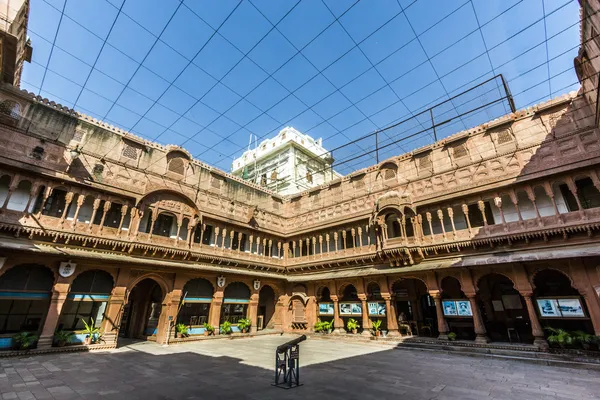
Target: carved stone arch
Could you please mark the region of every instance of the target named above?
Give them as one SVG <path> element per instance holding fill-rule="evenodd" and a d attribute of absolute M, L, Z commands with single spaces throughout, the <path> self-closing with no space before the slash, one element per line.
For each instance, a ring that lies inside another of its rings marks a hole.
<path fill-rule="evenodd" d="M 239 279 L 235 279 L 237 280 L 232 280 L 227 282 L 225 286 L 223 287 L 223 291 L 224 291 L 231 285 L 235 283 L 240 283 L 244 285 L 249 289 L 251 295 L 254 290 L 252 286 L 253 285 L 251 285 L 244 281 Z"/>
<path fill-rule="evenodd" d="M 329 291 L 330 297 L 332 294 L 332 292 L 330 286 L 331 285 L 323 284 L 319 284 L 316 289 L 315 292 L 315 296 L 317 299 L 318 301 L 322 296 L 323 290 L 326 289 Z M 334 295 L 335 295 L 335 291 L 333 294 Z"/>
<path fill-rule="evenodd" d="M 116 284 L 117 280 L 117 271 L 112 269 L 108 270 L 105 269 L 92 267 L 93 268 L 76 268 L 76 270 L 74 274 L 70 277 L 73 281 L 80 275 L 86 272 L 93 271 L 100 271 L 104 272 L 108 274 L 112 277 L 113 281 L 113 288 Z"/>
<path fill-rule="evenodd" d="M 562 274 L 570 281 L 571 287 L 579 291 L 581 291 L 579 287 L 578 287 L 573 279 L 570 274 L 563 269 L 552 265 L 547 266 L 539 266 L 535 268 L 529 276 L 529 281 L 532 289 L 534 290 L 536 289 L 535 280 L 536 276 L 541 272 L 547 270 L 554 270 Z"/>
<path fill-rule="evenodd" d="M 52 285 L 50 289 L 52 291 L 59 277 L 58 270 L 57 268 L 48 267 L 47 265 L 38 263 L 19 263 L 8 267 L 4 268 L 0 271 L 0 279 L 2 279 L 8 272 L 17 269 L 15 268 L 30 267 L 38 267 L 48 271 L 52 276 Z"/>
<path fill-rule="evenodd" d="M 266 283 L 261 283 L 261 285 L 258 291 L 256 292 L 260 293 L 260 292 L 263 288 L 268 286 L 270 288 L 273 290 L 274 296 L 277 302 L 283 292 L 281 290 L 276 284 L 268 282 L 264 282 Z"/>
<path fill-rule="evenodd" d="M 346 288 L 351 285 L 356 289 L 358 290 L 356 283 L 351 281 L 344 281 L 338 285 L 337 295 L 341 298 L 343 295 Z"/>
<path fill-rule="evenodd" d="M 440 273 L 436 274 L 437 281 L 437 285 L 441 293 L 442 289 L 442 282 L 444 279 L 449 277 L 454 278 L 458 281 L 461 286 L 461 288 L 465 286 L 463 282 L 462 277 L 459 271 L 452 271 L 448 270 L 444 271 L 442 269 L 443 273 Z"/>
<path fill-rule="evenodd" d="M 377 178 L 381 177 L 385 183 L 387 181 L 397 180 L 398 172 L 398 166 L 395 162 L 391 161 L 387 161 L 382 164 L 379 168 L 378 175 L 377 173 Z"/>
<path fill-rule="evenodd" d="M 493 274 L 499 275 L 504 277 L 508 279 L 513 285 L 513 286 L 516 290 L 518 287 L 516 280 L 507 273 L 503 271 L 499 271 L 493 270 L 491 271 L 485 271 L 480 274 L 479 275 L 475 280 L 475 289 L 476 289 L 478 293 L 480 289 L 480 283 L 483 278 L 488 275 Z"/>
<path fill-rule="evenodd" d="M 172 287 L 161 275 L 154 273 L 149 273 L 140 276 L 135 279 L 129 283 L 127 287 L 126 298 L 126 302 L 128 301 L 128 297 L 135 286 L 142 281 L 146 279 L 151 279 L 155 281 L 160 287 L 162 291 L 163 295 L 163 303 L 167 296 L 171 291 Z"/>
<path fill-rule="evenodd" d="M 213 290 L 213 294 L 217 289 L 217 287 L 213 281 L 204 277 L 192 277 L 186 281 L 182 287 L 183 287 L 192 281 L 199 279 L 206 281 L 210 284 Z"/>
<path fill-rule="evenodd" d="M 146 207 L 163 211 L 169 211 L 176 215 L 182 214 L 192 218 L 197 217 L 201 222 L 202 216 L 197 206 L 194 201 L 184 194 L 170 189 L 160 189 L 148 193 L 136 202 L 136 207 L 141 210 Z"/>
<path fill-rule="evenodd" d="M 429 287 L 426 281 L 426 279 L 415 275 L 408 275 L 406 276 L 402 276 L 396 279 L 392 282 L 390 284 L 390 293 L 392 293 L 392 288 L 395 283 L 403 280 L 414 279 L 422 282 L 424 285 L 427 291 L 429 291 Z"/>

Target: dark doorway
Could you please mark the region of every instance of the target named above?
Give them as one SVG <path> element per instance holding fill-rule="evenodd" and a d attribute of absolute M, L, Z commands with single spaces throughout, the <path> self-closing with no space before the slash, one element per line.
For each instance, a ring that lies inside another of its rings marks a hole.
<path fill-rule="evenodd" d="M 273 318 L 275 310 L 275 294 L 273 290 L 270 286 L 265 285 L 259 292 L 259 305 L 258 316 L 259 320 L 257 325 L 258 329 L 274 329 L 274 320 Z M 262 326 L 260 325 L 262 315 Z"/>
<path fill-rule="evenodd" d="M 138 283 L 132 290 L 129 296 L 128 301 L 124 309 L 119 335 L 122 337 L 146 339 L 157 334 L 159 328 L 158 323 L 162 309 L 164 296 L 160 285 L 152 279 L 148 278 Z"/>

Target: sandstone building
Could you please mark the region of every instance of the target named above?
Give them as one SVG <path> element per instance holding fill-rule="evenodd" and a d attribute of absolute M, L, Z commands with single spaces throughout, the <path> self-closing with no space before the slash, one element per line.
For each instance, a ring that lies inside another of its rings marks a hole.
<path fill-rule="evenodd" d="M 81 330 L 83 318 L 103 327 L 107 347 L 115 344 L 118 336 L 144 338 L 163 343 L 174 338 L 173 322 L 188 324 L 192 336 L 203 332 L 204 321 L 218 328 L 221 322 L 250 317 L 253 330 L 311 332 L 318 319 L 333 321 L 336 333 L 342 333 L 349 317 L 357 319 L 367 336 L 371 321 L 379 319 L 390 336 L 403 332 L 445 338 L 450 331 L 475 342 L 521 342 L 546 347 L 544 326 L 561 327 L 600 335 L 600 137 L 598 107 L 599 1 L 582 1 L 581 51 L 574 64 L 582 85 L 581 90 L 514 113 L 299 193 L 285 196 L 194 160 L 184 148 L 154 144 L 5 83 L 0 89 L 0 265 L 0 346 L 9 347 L 12 334 L 23 330 L 40 333 L 39 348 L 51 347 L 55 330 Z"/>

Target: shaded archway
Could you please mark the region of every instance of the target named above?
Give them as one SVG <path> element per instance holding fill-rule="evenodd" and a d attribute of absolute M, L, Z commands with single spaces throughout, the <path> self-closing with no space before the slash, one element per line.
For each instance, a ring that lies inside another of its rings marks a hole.
<path fill-rule="evenodd" d="M 81 273 L 75 278 L 71 286 L 68 297 L 63 306 L 58 325 L 58 330 L 73 331 L 84 330 L 84 321 L 89 325 L 100 328 L 104 320 L 106 310 L 114 284 L 113 278 L 111 274 L 105 271 L 99 270 L 89 270 Z M 85 334 L 77 334 L 72 340 L 73 343 L 80 343 L 85 341 Z"/>
<path fill-rule="evenodd" d="M 234 331 L 239 331 L 236 325 L 240 319 L 247 318 L 248 313 L 248 309 L 251 293 L 250 288 L 245 284 L 241 282 L 232 282 L 224 289 L 224 295 L 223 304 L 221 308 L 220 324 L 226 321 L 232 323 Z"/>
<path fill-rule="evenodd" d="M 534 287 L 534 297 L 541 324 L 544 328 L 549 327 L 571 331 L 581 330 L 591 334 L 595 334 L 589 315 L 586 302 L 577 289 L 573 287 L 570 278 L 562 272 L 554 269 L 543 269 L 535 274 L 533 281 Z"/>
<path fill-rule="evenodd" d="M 367 311 L 369 319 L 373 321 L 376 320 L 380 320 L 381 322 L 380 330 L 387 330 L 387 323 L 386 304 L 382 296 L 380 287 L 378 283 L 374 282 L 367 283 Z"/>
<path fill-rule="evenodd" d="M 513 281 L 504 275 L 493 273 L 489 273 L 480 278 L 477 284 L 478 289 L 477 296 L 477 301 L 489 338 L 493 341 L 510 342 L 533 343 L 533 338 L 531 325 L 525 301 L 520 294 L 514 287 Z"/>
<path fill-rule="evenodd" d="M 208 280 L 201 278 L 196 278 L 187 282 L 183 289 L 184 303 L 177 317 L 177 323 L 182 323 L 188 326 L 188 334 L 192 335 L 204 333 L 204 323 L 207 323 L 210 311 L 214 289 L 213 285 Z"/>
<path fill-rule="evenodd" d="M 317 311 L 318 317 L 321 321 L 332 321 L 334 316 L 334 305 L 331 298 L 331 294 L 330 289 L 326 286 L 322 286 L 317 289 L 317 296 L 318 307 Z"/>
<path fill-rule="evenodd" d="M 28 332 L 39 333 L 42 329 L 49 308 L 51 295 L 54 283 L 54 275 L 51 270 L 44 266 L 33 264 L 24 264 L 10 268 L 0 276 L 0 334 L 12 334 L 20 332 Z M 0 340 L 0 348 L 10 348 L 12 344 L 12 338 L 8 337 Z"/>
<path fill-rule="evenodd" d="M 475 340 L 474 324 L 472 315 L 459 315 L 469 313 L 458 313 L 458 305 L 466 305 L 466 309 L 470 311 L 470 303 L 463 291 L 460 281 L 455 277 L 451 276 L 447 276 L 442 279 L 440 283 L 443 313 L 450 331 L 455 333 L 459 339 Z"/>
<path fill-rule="evenodd" d="M 261 289 L 259 293 L 258 316 L 257 329 L 274 329 L 274 320 L 273 318 L 275 311 L 276 298 L 274 290 L 269 285 L 264 285 Z"/>
<path fill-rule="evenodd" d="M 137 283 L 130 292 L 127 303 L 124 309 L 119 335 L 123 337 L 147 339 L 157 335 L 159 327 L 158 324 L 162 310 L 165 294 L 158 282 L 151 278 L 145 278 Z"/>
<path fill-rule="evenodd" d="M 398 323 L 400 332 L 404 334 L 423 335 L 430 336 L 436 316 L 435 305 L 434 301 L 429 295 L 427 288 L 424 282 L 419 279 L 413 278 L 407 278 L 396 281 L 392 286 L 392 299 L 395 303 Z"/>

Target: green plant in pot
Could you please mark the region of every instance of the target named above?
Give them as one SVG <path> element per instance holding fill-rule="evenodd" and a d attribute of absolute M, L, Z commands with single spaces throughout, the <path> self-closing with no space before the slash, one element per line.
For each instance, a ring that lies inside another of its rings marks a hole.
<path fill-rule="evenodd" d="M 55 332 L 54 337 L 54 342 L 57 347 L 62 347 L 66 345 L 67 344 L 71 343 L 72 339 L 75 334 L 73 331 L 68 331 L 60 330 Z"/>
<path fill-rule="evenodd" d="M 13 336 L 12 339 L 13 343 L 13 347 L 18 350 L 28 350 L 34 347 L 38 340 L 40 336 L 31 332 L 20 332 Z"/>
<path fill-rule="evenodd" d="M 448 339 L 451 341 L 455 341 L 457 338 L 457 334 L 453 332 L 451 332 L 447 334 Z"/>
<path fill-rule="evenodd" d="M 249 332 L 251 324 L 251 321 L 252 320 L 243 318 L 238 321 L 238 328 L 242 331 L 240 332 L 245 333 Z"/>
<path fill-rule="evenodd" d="M 189 335 L 189 329 L 186 325 L 182 323 L 178 323 L 176 326 L 176 333 L 182 337 L 188 337 Z"/>
<path fill-rule="evenodd" d="M 330 334 L 332 331 L 333 325 L 333 321 L 323 321 L 323 332 Z"/>
<path fill-rule="evenodd" d="M 314 332 L 317 333 L 322 333 L 323 331 L 323 325 L 322 321 L 319 320 L 315 323 L 314 328 Z"/>
<path fill-rule="evenodd" d="M 85 339 L 84 344 L 88 345 L 101 341 L 102 333 L 100 328 L 95 327 L 95 321 L 91 319 L 89 325 L 85 320 L 81 319 L 84 325 L 84 329 Z"/>
<path fill-rule="evenodd" d="M 228 321 L 224 321 L 220 326 L 220 333 L 223 334 L 231 334 L 232 330 L 232 326 L 230 322 Z"/>
<path fill-rule="evenodd" d="M 574 339 L 572 335 L 567 331 L 563 329 L 559 329 L 550 327 L 546 327 L 545 330 L 547 330 L 550 334 L 547 339 L 549 344 L 554 347 L 566 348 L 572 346 L 574 343 Z"/>
<path fill-rule="evenodd" d="M 380 329 L 382 322 L 383 321 L 379 319 L 377 320 L 371 320 L 371 325 L 375 336 L 378 337 L 379 337 L 381 333 Z"/>
<path fill-rule="evenodd" d="M 203 325 L 204 329 L 205 329 L 204 334 L 205 336 L 214 335 L 215 328 L 211 325 L 205 322 Z"/>
<path fill-rule="evenodd" d="M 350 317 L 347 323 L 347 329 L 353 333 L 354 334 L 356 334 L 357 333 L 357 329 L 361 327 L 360 326 L 356 320 Z"/>
<path fill-rule="evenodd" d="M 595 343 L 595 339 L 594 335 L 589 334 L 583 331 L 577 330 L 579 331 L 576 331 L 572 332 L 573 340 L 576 344 L 580 345 L 584 350 L 589 350 L 591 346 Z"/>

